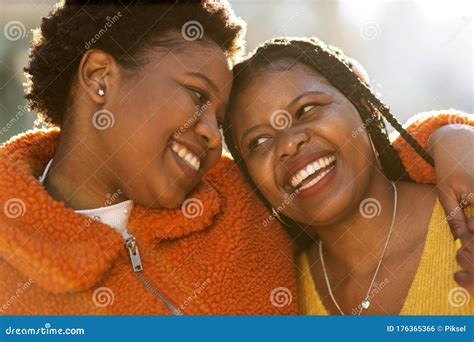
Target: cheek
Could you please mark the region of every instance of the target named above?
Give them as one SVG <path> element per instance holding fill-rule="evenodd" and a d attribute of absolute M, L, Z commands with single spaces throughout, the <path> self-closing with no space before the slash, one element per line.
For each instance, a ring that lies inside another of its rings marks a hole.
<path fill-rule="evenodd" d="M 114 150 L 120 145 L 120 150 L 116 155 L 121 168 L 132 179 L 137 173 L 142 177 L 150 177 L 156 174 L 156 167 L 162 169 L 165 174 L 167 169 L 163 167 L 171 155 L 168 146 L 169 141 L 189 119 L 194 113 L 193 109 L 194 103 L 184 92 L 174 91 L 175 97 L 167 100 L 164 95 L 172 90 L 165 87 L 164 93 L 153 96 L 149 93 L 133 93 L 120 103 L 115 105 L 116 109 L 112 111 L 115 117 L 115 124 L 110 131 L 113 135 L 110 140 L 110 149 Z M 133 159 L 133 163 L 128 162 Z"/>
<path fill-rule="evenodd" d="M 267 156 L 257 157 L 253 157 L 251 161 L 247 164 L 249 173 L 252 179 L 260 191 L 263 195 L 272 205 L 276 207 L 281 201 L 282 195 L 275 183 L 275 171 L 273 165 L 269 156 L 270 152 L 267 152 Z"/>
<path fill-rule="evenodd" d="M 347 162 L 357 165 L 360 167 L 365 165 L 372 160 L 371 155 L 373 156 L 371 147 L 367 132 L 361 118 L 355 108 L 351 105 L 340 105 L 329 115 L 327 115 L 327 120 L 320 123 L 320 134 L 324 136 L 330 142 L 335 145 Z"/>
<path fill-rule="evenodd" d="M 208 168 L 209 169 L 217 165 L 221 158 L 222 154 L 222 144 L 221 147 L 217 149 L 210 150 L 206 160 L 206 164 Z"/>
<path fill-rule="evenodd" d="M 130 135 L 140 135 L 140 137 L 134 137 L 134 139 L 148 141 L 148 144 L 155 144 L 160 141 L 165 141 L 172 137 L 176 132 L 185 130 L 195 112 L 195 103 L 184 89 L 175 89 L 172 93 L 170 88 L 160 94 L 152 95 L 148 94 L 142 95 L 138 95 L 130 101 L 124 102 L 120 108 L 120 118 L 121 131 L 130 132 Z M 166 96 L 167 93 L 172 94 L 172 96 Z"/>

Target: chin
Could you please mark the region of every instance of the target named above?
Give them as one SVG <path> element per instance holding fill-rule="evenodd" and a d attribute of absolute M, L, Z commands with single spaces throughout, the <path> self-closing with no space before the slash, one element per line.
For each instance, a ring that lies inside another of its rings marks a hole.
<path fill-rule="evenodd" d="M 160 201 L 160 207 L 162 208 L 171 209 L 175 209 L 181 207 L 182 203 L 183 203 L 187 196 L 187 193 L 184 192 L 180 189 L 174 189 L 176 190 L 167 191 L 166 195 L 159 196 Z"/>
<path fill-rule="evenodd" d="M 130 197 L 135 203 L 149 209 L 174 209 L 180 207 L 185 198 L 185 194 L 179 189 L 169 189 L 163 192 L 154 191 L 150 192 L 148 189 L 146 195 L 139 197 Z"/>
<path fill-rule="evenodd" d="M 312 212 L 313 214 L 309 221 L 311 225 L 312 224 L 319 226 L 324 226 L 333 224 L 337 222 L 347 215 L 351 211 L 352 207 L 352 200 L 348 193 L 340 193 L 339 195 L 333 196 L 324 200 L 323 203 L 320 202 L 316 205 L 305 208 L 305 212 Z"/>

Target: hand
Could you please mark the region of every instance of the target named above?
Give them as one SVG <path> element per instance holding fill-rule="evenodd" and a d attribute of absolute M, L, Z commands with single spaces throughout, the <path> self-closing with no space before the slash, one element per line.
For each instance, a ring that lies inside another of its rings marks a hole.
<path fill-rule="evenodd" d="M 428 150 L 434 160 L 437 186 L 439 194 L 440 201 L 446 213 L 448 222 L 455 238 L 460 238 L 462 234 L 474 228 L 468 226 L 468 219 L 464 213 L 463 208 L 474 205 L 474 128 L 467 125 L 448 125 L 440 128 L 432 134 L 428 143 Z"/>
<path fill-rule="evenodd" d="M 456 260 L 461 267 L 463 271 L 459 271 L 454 274 L 454 278 L 457 283 L 461 286 L 465 288 L 470 294 L 474 294 L 474 219 L 471 218 L 468 223 L 468 226 L 470 226 L 471 231 L 466 232 L 461 236 L 461 240 L 462 246 L 458 251 L 456 255 Z"/>
<path fill-rule="evenodd" d="M 428 145 L 428 149 L 435 162 L 435 170 L 440 201 L 446 213 L 448 222 L 455 238 L 460 238 L 462 245 L 456 255 L 456 260 L 463 270 L 454 274 L 455 281 L 469 292 L 474 295 L 474 217 L 467 217 L 463 209 L 469 206 L 474 206 L 474 130 L 471 126 L 463 125 L 447 125 L 437 130 L 430 138 Z"/>

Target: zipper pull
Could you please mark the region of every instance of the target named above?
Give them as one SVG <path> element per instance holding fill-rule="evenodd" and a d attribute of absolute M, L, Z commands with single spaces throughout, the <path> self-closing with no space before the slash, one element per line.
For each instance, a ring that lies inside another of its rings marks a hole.
<path fill-rule="evenodd" d="M 132 235 L 128 235 L 130 236 L 126 239 L 125 244 L 126 248 L 128 249 L 130 258 L 134 272 L 139 272 L 143 270 L 143 268 L 136 239 Z"/>
<path fill-rule="evenodd" d="M 122 234 L 125 240 L 125 247 L 128 249 L 133 269 L 143 286 L 148 290 L 158 299 L 175 315 L 183 315 L 182 311 L 172 303 L 169 299 L 156 289 L 156 287 L 142 274 L 143 268 L 138 247 L 135 237 L 127 232 L 123 232 Z"/>

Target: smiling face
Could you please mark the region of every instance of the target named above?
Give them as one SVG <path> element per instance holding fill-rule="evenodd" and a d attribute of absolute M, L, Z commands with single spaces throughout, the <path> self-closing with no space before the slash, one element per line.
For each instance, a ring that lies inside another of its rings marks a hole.
<path fill-rule="evenodd" d="M 253 76 L 248 86 L 237 92 L 229 112 L 233 140 L 244 159 L 248 172 L 262 193 L 274 208 L 283 208 L 282 213 L 296 221 L 309 225 L 324 225 L 333 223 L 349 213 L 359 202 L 366 190 L 374 171 L 372 164 L 375 158 L 367 135 L 365 131 L 360 134 L 352 134 L 359 131 L 363 124 L 358 112 L 349 100 L 316 71 L 302 64 L 297 64 L 290 68 L 284 68 L 280 71 L 261 69 Z"/>
<path fill-rule="evenodd" d="M 211 41 L 183 42 L 178 48 L 169 50 L 162 49 L 146 52 L 145 63 L 138 69 L 121 69 L 120 81 L 111 83 L 106 92 L 107 102 L 105 108 L 112 113 L 115 125 L 105 130 L 94 130 L 97 140 L 96 148 L 104 155 L 108 168 L 114 171 L 110 176 L 114 178 L 117 188 L 121 189 L 126 197 L 148 207 L 160 207 L 173 208 L 178 207 L 185 198 L 199 183 L 204 173 L 215 165 L 219 161 L 221 154 L 221 136 L 218 125 L 223 119 L 232 83 L 232 75 L 228 61 L 222 50 Z"/>

